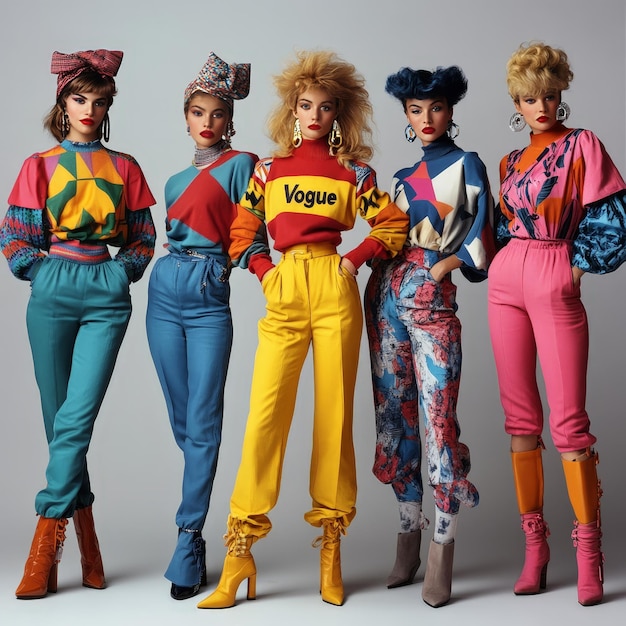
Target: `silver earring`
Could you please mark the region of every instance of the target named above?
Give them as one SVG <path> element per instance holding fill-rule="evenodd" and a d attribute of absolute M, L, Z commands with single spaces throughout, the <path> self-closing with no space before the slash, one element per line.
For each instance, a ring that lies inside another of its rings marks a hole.
<path fill-rule="evenodd" d="M 63 112 L 61 123 L 61 131 L 63 139 L 67 136 L 70 127 L 69 118 L 68 114 L 64 111 Z"/>
<path fill-rule="evenodd" d="M 526 125 L 526 120 L 525 122 L 523 115 L 519 112 L 515 112 L 511 117 L 509 121 L 509 128 L 514 132 L 519 132 L 523 130 Z"/>
<path fill-rule="evenodd" d="M 227 125 L 224 137 L 222 138 L 228 143 L 229 147 L 232 139 L 232 138 L 236 133 L 232 120 L 230 120 Z"/>
<path fill-rule="evenodd" d="M 295 148 L 297 148 L 301 145 L 303 140 L 302 135 L 301 129 L 300 122 L 298 118 L 296 118 L 293 130 L 292 143 Z"/>
<path fill-rule="evenodd" d="M 405 129 L 405 137 L 407 141 L 411 143 L 414 142 L 417 137 L 417 136 L 413 128 L 410 124 L 408 124 Z"/>
<path fill-rule="evenodd" d="M 460 131 L 460 129 L 458 125 L 451 120 L 450 121 L 448 125 L 447 133 L 450 139 L 454 140 L 459 135 Z"/>
<path fill-rule="evenodd" d="M 571 112 L 569 105 L 565 102 L 561 102 L 558 106 L 556 112 L 556 120 L 560 122 L 567 120 Z"/>
<path fill-rule="evenodd" d="M 110 137 L 110 121 L 109 117 L 108 112 L 107 112 L 103 120 L 101 128 L 102 135 L 102 139 L 106 142 L 108 142 Z"/>
<path fill-rule="evenodd" d="M 187 134 L 190 135 L 190 127 L 191 126 L 187 125 L 186 130 Z"/>

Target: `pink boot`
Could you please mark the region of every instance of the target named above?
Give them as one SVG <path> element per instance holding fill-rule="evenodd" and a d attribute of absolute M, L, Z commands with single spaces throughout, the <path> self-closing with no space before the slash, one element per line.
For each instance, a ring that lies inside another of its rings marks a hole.
<path fill-rule="evenodd" d="M 546 587 L 547 568 L 550 557 L 550 552 L 547 540 L 549 529 L 544 520 L 541 512 L 521 514 L 521 525 L 526 537 L 525 560 L 521 574 L 514 586 L 514 594 L 519 595 L 529 595 L 536 594 Z"/>
<path fill-rule="evenodd" d="M 572 534 L 573 544 L 577 550 L 576 554 L 578 570 L 578 602 L 584 606 L 592 606 L 600 603 L 603 598 L 603 555 L 601 551 L 601 530 L 598 521 L 583 524 L 575 520 Z"/>

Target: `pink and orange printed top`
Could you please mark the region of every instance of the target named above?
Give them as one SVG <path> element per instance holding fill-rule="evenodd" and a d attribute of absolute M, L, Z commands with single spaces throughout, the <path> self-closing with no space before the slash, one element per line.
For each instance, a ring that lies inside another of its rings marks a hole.
<path fill-rule="evenodd" d="M 553 131 L 530 135 L 530 145 L 522 150 L 515 150 L 502 159 L 500 166 L 500 220 L 498 226 L 498 238 L 501 244 L 512 237 L 545 240 L 565 240 L 573 242 L 572 263 L 583 270 L 598 273 L 613 271 L 626 259 L 626 184 L 601 142 L 591 131 L 580 129 L 568 129 L 559 124 Z"/>

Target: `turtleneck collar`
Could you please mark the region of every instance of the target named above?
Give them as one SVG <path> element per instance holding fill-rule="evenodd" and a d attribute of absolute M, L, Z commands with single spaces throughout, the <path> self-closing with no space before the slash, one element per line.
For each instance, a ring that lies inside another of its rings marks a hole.
<path fill-rule="evenodd" d="M 570 132 L 571 130 L 563 125 L 559 122 L 549 130 L 538 134 L 530 133 L 530 144 L 533 148 L 542 149 L 553 143 Z"/>
<path fill-rule="evenodd" d="M 319 138 L 321 139 L 309 140 L 303 139 L 301 146 L 295 148 L 292 154 L 300 158 L 319 159 L 333 159 L 337 158 L 329 154 L 329 146 L 327 138 Z"/>
<path fill-rule="evenodd" d="M 423 160 L 428 161 L 439 158 L 455 150 L 460 150 L 453 140 L 449 138 L 446 133 L 433 142 L 422 147 L 424 153 Z"/>
<path fill-rule="evenodd" d="M 103 147 L 100 140 L 96 140 L 91 142 L 75 142 L 65 139 L 59 144 L 66 150 L 72 152 L 93 152 L 102 149 Z"/>

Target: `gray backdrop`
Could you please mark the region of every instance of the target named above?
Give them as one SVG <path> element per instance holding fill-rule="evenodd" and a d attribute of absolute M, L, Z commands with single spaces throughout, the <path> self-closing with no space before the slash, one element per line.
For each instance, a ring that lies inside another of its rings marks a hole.
<path fill-rule="evenodd" d="M 507 121 L 514 110 L 505 86 L 505 63 L 519 43 L 539 39 L 568 51 L 576 78 L 565 98 L 573 112 L 568 125 L 590 128 L 601 138 L 621 171 L 625 173 L 625 10 L 623 0 L 487 0 L 432 2 L 417 0 L 359 0 L 300 2 L 121 0 L 85 5 L 34 0 L 3 6 L 0 30 L 2 92 L 0 196 L 7 197 L 24 158 L 53 144 L 40 123 L 54 101 L 55 79 L 49 72 L 51 53 L 103 47 L 125 51 L 117 82 L 119 94 L 111 111 L 111 147 L 137 158 L 159 203 L 152 210 L 158 230 L 158 254 L 163 254 L 164 228 L 163 186 L 169 175 L 188 166 L 194 149 L 182 113 L 182 94 L 212 50 L 229 62 L 252 62 L 251 94 L 235 106 L 236 147 L 266 156 L 272 148 L 264 125 L 275 98 L 271 78 L 298 49 L 331 48 L 364 74 L 375 111 L 376 168 L 380 187 L 388 188 L 394 171 L 419 159 L 422 149 L 404 141 L 405 118 L 398 102 L 384 92 L 385 76 L 406 65 L 419 69 L 458 63 L 469 77 L 469 95 L 455 107 L 459 146 L 480 153 L 497 194 L 499 158 L 527 141 L 527 133 L 511 134 Z M 208 614 L 194 609 L 194 603 L 173 603 L 162 575 L 175 541 L 174 515 L 179 499 L 182 459 L 170 433 L 165 406 L 148 350 L 144 325 L 148 275 L 132 288 L 134 313 L 106 400 L 96 424 L 89 462 L 96 499 L 94 509 L 111 588 L 101 593 L 81 589 L 75 543 L 70 529 L 57 597 L 24 604 L 13 599 L 35 523 L 32 498 L 43 483 L 47 454 L 24 319 L 30 287 L 14 278 L 0 266 L 2 333 L 0 390 L 3 424 L 0 440 L 0 491 L 4 513 L 0 519 L 0 613 L 23 623 L 45 616 L 49 624 L 73 611 L 85 610 L 105 623 L 192 619 L 234 623 L 244 618 L 275 621 L 305 621 L 324 609 L 316 593 L 317 555 L 307 546 L 317 533 L 301 519 L 309 505 L 308 476 L 312 406 L 312 378 L 309 362 L 304 369 L 286 460 L 280 502 L 272 514 L 275 530 L 255 551 L 259 568 L 259 593 L 270 597 L 229 611 Z M 455 272 L 464 332 L 464 368 L 459 405 L 463 440 L 471 447 L 473 466 L 471 477 L 482 494 L 479 508 L 461 513 L 456 560 L 456 600 L 448 609 L 483 623 L 501 623 L 501 612 L 514 621 L 521 606 L 532 608 L 531 599 L 515 599 L 509 591 L 521 562 L 523 550 L 486 318 L 486 284 L 471 285 Z M 601 460 L 608 600 L 594 611 L 607 616 L 624 602 L 625 587 L 623 524 L 624 371 L 626 339 L 620 329 L 626 274 L 623 269 L 607 277 L 583 277 L 583 293 L 591 328 L 588 406 Z M 376 612 L 394 619 L 394 610 L 429 610 L 419 599 L 419 586 L 388 593 L 382 585 L 393 560 L 398 519 L 393 493 L 371 476 L 374 433 L 368 354 L 364 336 L 356 397 L 354 429 L 359 481 L 358 514 L 344 543 L 344 572 L 349 598 L 345 608 L 322 614 L 325 621 Z M 206 532 L 211 584 L 215 583 L 223 556 L 222 536 L 245 423 L 258 319 L 265 313 L 259 281 L 247 272 L 235 271 L 231 279 L 235 338 L 227 388 L 222 450 Z M 581 616 L 575 601 L 575 564 L 569 536 L 572 519 L 558 457 L 546 431 L 546 514 L 551 525 L 556 591 L 534 600 L 534 606 Z M 344 251 L 367 234 L 367 225 L 362 220 L 345 239 Z M 427 490 L 423 508 L 433 518 L 432 497 Z M 369 272 L 365 267 L 357 278 L 363 289 Z M 302 569 L 302 588 L 291 577 Z"/>

